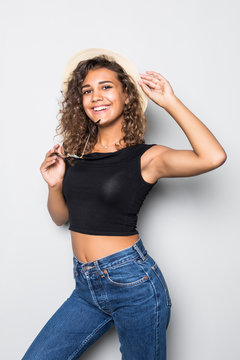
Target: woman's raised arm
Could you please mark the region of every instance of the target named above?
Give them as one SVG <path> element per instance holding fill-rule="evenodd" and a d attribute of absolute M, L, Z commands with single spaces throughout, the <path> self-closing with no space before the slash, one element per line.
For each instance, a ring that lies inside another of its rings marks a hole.
<path fill-rule="evenodd" d="M 138 83 L 142 86 L 143 91 L 157 104 L 165 109 L 174 119 L 182 129 L 188 138 L 194 150 L 176 150 L 166 146 L 158 145 L 152 147 L 149 151 L 149 162 L 148 167 L 151 172 L 155 174 L 156 178 L 167 177 L 180 177 L 197 175 L 217 168 L 225 162 L 227 157 L 226 153 L 215 137 L 205 125 L 176 97 L 170 84 L 163 76 L 155 72 L 149 71 L 149 75 L 141 75 L 142 82 Z"/>

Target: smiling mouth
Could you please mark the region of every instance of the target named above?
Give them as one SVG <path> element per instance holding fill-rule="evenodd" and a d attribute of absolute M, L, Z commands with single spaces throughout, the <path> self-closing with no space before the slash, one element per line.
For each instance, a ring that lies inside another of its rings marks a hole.
<path fill-rule="evenodd" d="M 97 110 L 91 109 L 91 111 L 95 114 L 101 114 L 107 111 L 110 107 L 109 105 L 106 109 L 101 110 Z"/>

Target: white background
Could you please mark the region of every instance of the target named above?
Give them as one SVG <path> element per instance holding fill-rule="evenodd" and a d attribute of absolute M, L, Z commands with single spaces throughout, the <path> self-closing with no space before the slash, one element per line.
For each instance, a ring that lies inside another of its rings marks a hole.
<path fill-rule="evenodd" d="M 1 0 L 1 82 L 0 91 L 1 107 L 1 232 L 0 265 L 1 277 L 0 318 L 1 359 L 8 360 L 20 359 L 45 323 L 74 289 L 72 271 L 72 250 L 68 226 L 56 227 L 47 210 L 47 185 L 40 174 L 40 166 L 47 151 L 58 141 L 54 139 L 63 70 L 68 59 L 79 50 L 90 47 L 104 47 L 123 54 L 133 62 L 140 73 L 150 70 L 157 71 L 168 79 L 178 97 L 213 133 L 226 151 L 228 157 L 223 166 L 199 176 L 161 179 L 148 196 L 139 214 L 138 228 L 146 248 L 159 264 L 166 278 L 172 300 L 172 314 L 167 332 L 168 360 L 236 360 L 240 358 L 239 339 L 239 200 L 239 63 L 239 14 L 239 2 L 234 0 L 164 1 L 61 1 L 21 1 Z M 149 100 L 147 111 L 148 129 L 145 137 L 146 143 L 157 143 L 177 149 L 192 149 L 186 135 L 167 112 Z M 119 341 L 114 326 L 85 352 L 81 359 L 120 359 Z"/>

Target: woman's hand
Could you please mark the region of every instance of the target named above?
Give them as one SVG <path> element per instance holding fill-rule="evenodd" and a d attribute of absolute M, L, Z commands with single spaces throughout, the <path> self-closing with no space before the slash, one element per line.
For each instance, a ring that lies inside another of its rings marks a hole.
<path fill-rule="evenodd" d="M 45 181 L 47 182 L 50 187 L 58 186 L 59 184 L 61 187 L 65 172 L 65 167 L 66 167 L 64 159 L 52 153 L 61 152 L 63 155 L 63 150 L 61 145 L 60 147 L 57 143 L 52 149 L 47 152 L 44 160 L 40 167 L 40 171 Z"/>
<path fill-rule="evenodd" d="M 164 108 L 168 105 L 171 100 L 175 95 L 171 86 L 169 82 L 160 74 L 156 72 L 152 71 L 146 71 L 147 74 L 140 74 L 141 80 L 142 81 L 138 81 L 139 84 L 146 95 L 153 101 L 158 105 Z"/>

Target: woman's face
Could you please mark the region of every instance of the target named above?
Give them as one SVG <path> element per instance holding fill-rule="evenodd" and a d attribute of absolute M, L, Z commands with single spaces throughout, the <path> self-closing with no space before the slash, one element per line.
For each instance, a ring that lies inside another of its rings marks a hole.
<path fill-rule="evenodd" d="M 83 107 L 88 117 L 96 123 L 101 118 L 99 125 L 111 122 L 118 119 L 123 120 L 123 115 L 122 115 L 125 102 L 127 98 L 127 94 L 123 92 L 121 82 L 117 78 L 117 74 L 113 71 L 106 68 L 101 68 L 99 69 L 90 70 L 86 76 L 83 82 L 81 90 L 83 95 Z M 104 109 L 100 110 L 102 106 Z"/>

